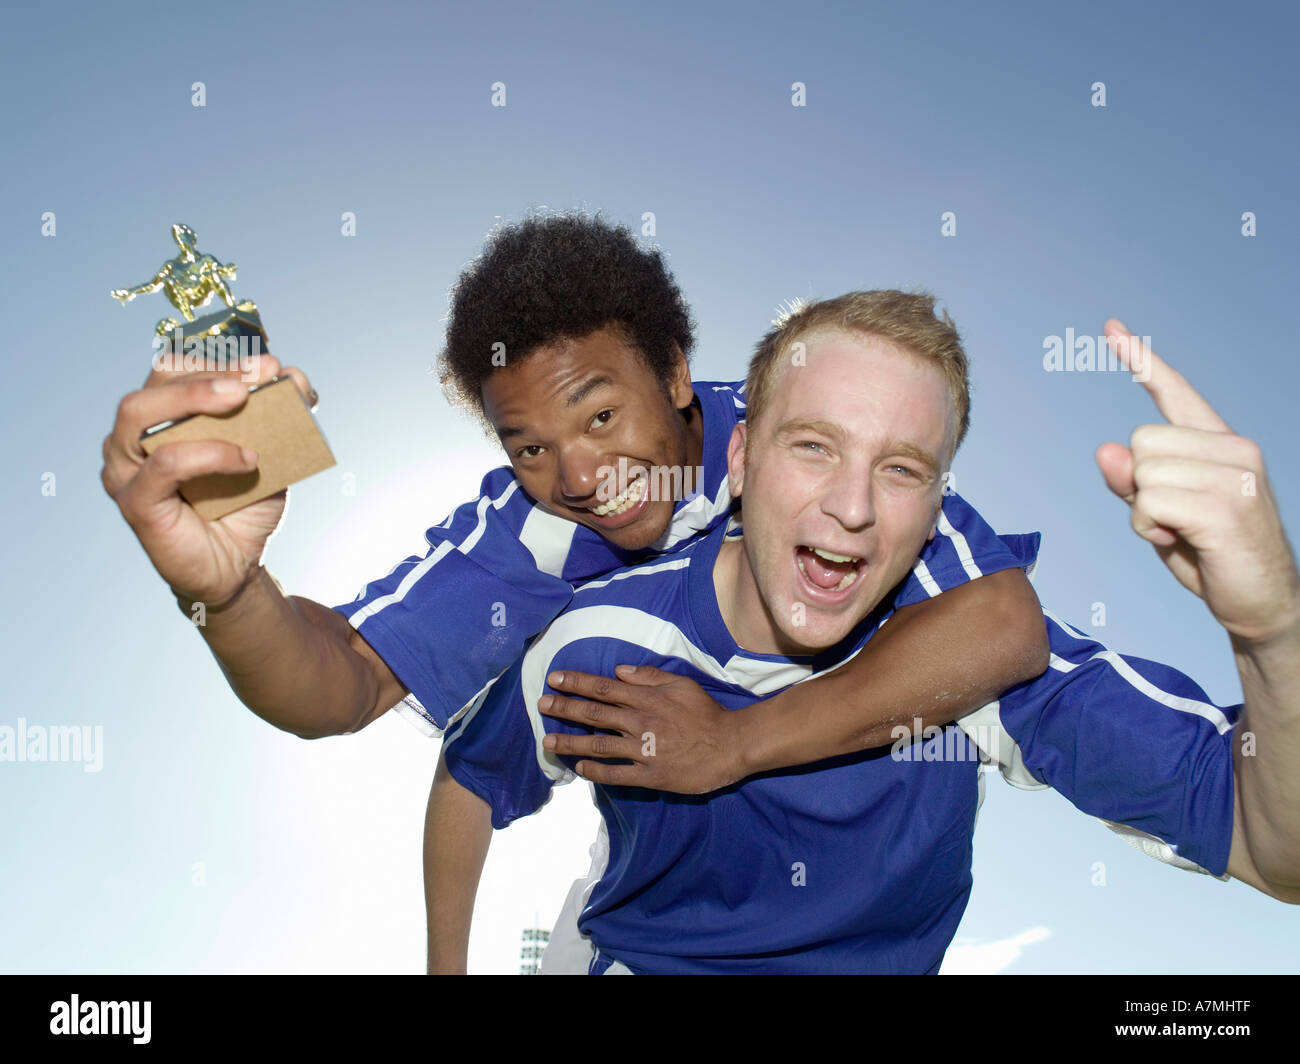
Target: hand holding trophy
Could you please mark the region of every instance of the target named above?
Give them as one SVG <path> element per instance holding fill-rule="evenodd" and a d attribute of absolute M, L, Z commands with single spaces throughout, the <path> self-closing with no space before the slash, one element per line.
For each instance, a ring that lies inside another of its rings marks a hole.
<path fill-rule="evenodd" d="M 206 601 L 211 608 L 232 599 L 259 566 L 265 543 L 283 515 L 288 485 L 336 464 L 310 410 L 316 395 L 301 370 L 283 367 L 266 349 L 266 335 L 255 303 L 237 300 L 229 287 L 237 268 L 198 252 L 195 233 L 184 225 L 171 229 L 180 251 L 143 284 L 110 293 L 124 305 L 138 296 L 162 289 L 181 317 L 164 317 L 155 328 L 153 368 L 143 388 L 122 398 L 112 432 L 105 440 L 102 480 L 162 576 L 179 596 Z M 226 307 L 199 318 L 195 314 L 218 296 Z"/>

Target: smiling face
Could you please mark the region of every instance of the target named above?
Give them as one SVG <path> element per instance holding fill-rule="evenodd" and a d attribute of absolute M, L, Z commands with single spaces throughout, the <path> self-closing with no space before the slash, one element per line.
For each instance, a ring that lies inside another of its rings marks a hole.
<path fill-rule="evenodd" d="M 654 543 L 666 531 L 674 510 L 674 499 L 659 498 L 634 471 L 699 466 L 702 452 L 701 418 L 697 410 L 682 414 L 694 400 L 686 359 L 680 358 L 671 382 L 660 382 L 617 328 L 606 327 L 581 338 L 539 348 L 521 361 L 491 374 L 482 385 L 483 408 L 502 442 L 521 487 L 550 512 L 589 527 L 622 549 L 642 549 Z M 614 476 L 624 470 L 624 482 L 616 484 Z"/>
<path fill-rule="evenodd" d="M 802 654 L 834 645 L 846 636 L 909 571 L 934 527 L 942 500 L 943 476 L 953 453 L 957 427 L 953 398 L 942 371 L 889 341 L 871 335 L 824 331 L 805 337 L 805 365 L 783 367 L 757 423 L 737 428 L 728 451 L 732 493 L 742 495 L 743 540 L 725 547 L 714 574 L 723 615 L 739 645 L 754 652 Z"/>

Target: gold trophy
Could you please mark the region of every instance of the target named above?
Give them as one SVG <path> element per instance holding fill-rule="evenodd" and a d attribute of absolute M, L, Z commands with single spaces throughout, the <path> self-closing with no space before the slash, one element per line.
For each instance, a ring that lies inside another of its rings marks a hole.
<path fill-rule="evenodd" d="M 146 455 L 166 442 L 220 439 L 253 449 L 259 455 L 257 468 L 244 474 L 214 474 L 184 482 L 179 493 L 205 520 L 215 520 L 278 492 L 299 481 L 337 464 L 305 400 L 289 376 L 280 376 L 261 384 L 250 385 L 250 399 L 237 411 L 221 416 L 198 414 L 152 426 L 140 437 Z M 228 282 L 236 277 L 237 267 L 198 252 L 196 235 L 188 226 L 177 224 L 171 228 L 180 253 L 162 265 L 151 280 L 132 288 L 112 290 L 111 295 L 124 305 L 138 296 L 162 290 L 184 320 L 166 316 L 155 327 L 154 368 L 184 371 L 243 369 L 247 380 L 253 380 L 252 359 L 269 346 L 258 310 L 253 301 L 236 301 Z M 209 304 L 217 296 L 227 308 L 198 318 L 194 312 Z"/>
<path fill-rule="evenodd" d="M 180 250 L 176 257 L 165 262 L 150 281 L 133 288 L 113 290 L 110 294 L 124 305 L 138 296 L 162 289 L 171 303 L 190 325 L 184 328 L 176 318 L 164 318 L 158 322 L 155 332 L 160 339 L 179 329 L 175 351 L 179 353 L 184 340 L 190 337 L 227 335 L 257 337 L 260 345 L 266 345 L 266 336 L 255 304 L 250 301 L 237 303 L 227 281 L 235 279 L 237 268 L 234 264 L 222 264 L 212 256 L 198 253 L 196 234 L 187 225 L 172 225 L 172 234 Z M 230 310 L 196 318 L 193 309 L 205 307 L 215 296 L 219 296 Z"/>

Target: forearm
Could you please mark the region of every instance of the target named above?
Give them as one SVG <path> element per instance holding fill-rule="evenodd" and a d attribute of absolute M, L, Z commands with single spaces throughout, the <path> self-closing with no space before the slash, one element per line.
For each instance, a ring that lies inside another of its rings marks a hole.
<path fill-rule="evenodd" d="M 444 760 L 440 758 L 431 791 L 426 816 L 424 844 L 424 864 L 429 974 L 466 974 L 469 936 L 475 899 L 492 832 L 490 807 L 480 798 L 460 785 L 448 772 Z"/>
<path fill-rule="evenodd" d="M 835 671 L 796 686 L 737 715 L 736 726 L 743 729 L 740 744 L 746 774 L 811 762 L 889 743 L 897 727 L 944 725 L 996 699 L 1005 689 L 1038 676 L 1048 664 L 1046 627 L 1036 596 L 1021 570 L 1007 570 L 975 580 L 927 602 L 900 610 L 856 657 Z"/>
<path fill-rule="evenodd" d="M 227 606 L 204 611 L 199 629 L 236 695 L 253 712 L 275 726 L 308 739 L 354 730 L 365 722 L 377 696 L 377 683 L 363 659 L 349 646 L 350 626 L 337 612 L 305 598 L 286 597 L 265 569 L 259 567 L 249 582 Z M 178 597 L 178 604 L 193 619 L 197 616 L 192 603 Z"/>
<path fill-rule="evenodd" d="M 1234 741 L 1233 755 L 1241 806 L 1241 823 L 1250 857 L 1261 876 L 1277 887 L 1300 888 L 1300 735 L 1300 622 L 1279 636 L 1256 645 L 1234 639 L 1234 651 L 1244 694 L 1244 706 Z"/>

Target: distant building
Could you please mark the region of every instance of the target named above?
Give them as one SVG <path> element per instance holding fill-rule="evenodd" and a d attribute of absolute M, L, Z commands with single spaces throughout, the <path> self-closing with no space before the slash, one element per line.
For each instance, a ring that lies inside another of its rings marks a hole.
<path fill-rule="evenodd" d="M 549 940 L 549 931 L 538 928 L 525 928 L 522 933 L 522 941 L 520 959 L 520 975 L 539 975 L 540 960 L 545 947 Z"/>

